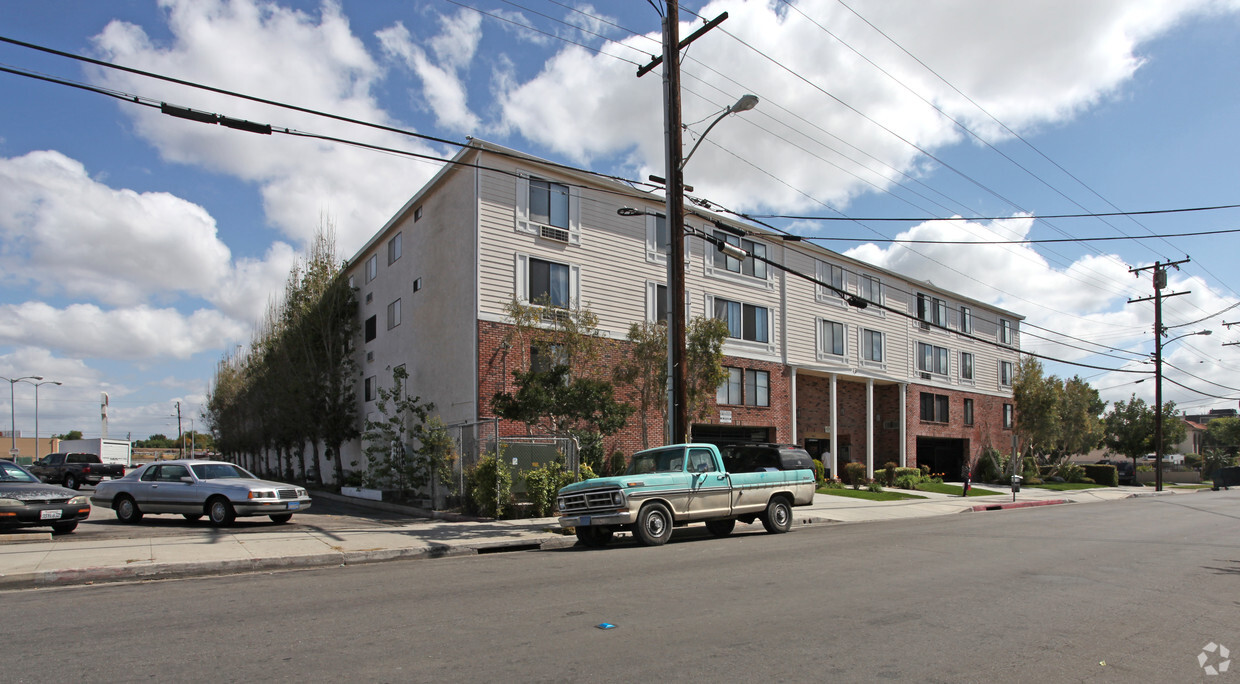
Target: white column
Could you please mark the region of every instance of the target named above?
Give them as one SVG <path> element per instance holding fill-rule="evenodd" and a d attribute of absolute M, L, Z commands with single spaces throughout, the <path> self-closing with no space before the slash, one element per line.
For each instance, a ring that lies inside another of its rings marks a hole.
<path fill-rule="evenodd" d="M 875 426 L 874 417 L 874 379 L 867 379 L 866 392 L 866 472 L 868 478 L 874 478 L 874 469 L 873 465 L 874 457 Z"/>
<path fill-rule="evenodd" d="M 830 376 L 830 415 L 829 419 L 830 439 L 830 450 L 832 458 L 831 470 L 833 477 L 838 478 L 842 475 L 839 472 L 838 448 L 837 409 L 837 374 L 833 373 Z"/>
<path fill-rule="evenodd" d="M 899 388 L 899 397 L 900 401 L 899 416 L 899 437 L 900 441 L 899 452 L 899 463 L 900 467 L 907 467 L 907 401 L 908 383 L 900 383 Z"/>

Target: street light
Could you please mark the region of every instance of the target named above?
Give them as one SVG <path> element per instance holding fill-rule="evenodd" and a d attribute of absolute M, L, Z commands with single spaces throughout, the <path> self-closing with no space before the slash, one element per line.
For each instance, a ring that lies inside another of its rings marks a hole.
<path fill-rule="evenodd" d="M 1163 423 L 1162 390 L 1162 347 L 1166 344 L 1185 337 L 1200 335 L 1212 335 L 1212 330 L 1205 330 L 1184 334 L 1163 342 L 1161 338 L 1165 333 L 1165 329 L 1161 325 L 1159 312 L 1156 308 L 1156 328 L 1154 357 L 1155 367 L 1155 439 L 1156 491 L 1163 491 Z"/>
<path fill-rule="evenodd" d="M 34 385 L 35 389 L 35 450 L 34 457 L 36 460 L 40 458 L 38 443 L 39 434 L 38 415 L 39 406 L 38 395 L 38 389 L 40 385 L 50 384 L 59 386 L 64 383 L 57 381 L 31 382 L 26 379 L 26 383 Z"/>
<path fill-rule="evenodd" d="M 9 380 L 11 387 L 11 446 L 10 455 L 15 462 L 20 452 L 16 446 L 15 425 L 15 396 L 14 387 L 17 382 L 28 380 L 43 380 L 42 376 L 26 376 L 15 378 L 9 378 L 0 376 L 0 379 Z"/>
<path fill-rule="evenodd" d="M 759 100 L 757 96 L 750 94 L 745 94 L 736 103 L 726 108 L 707 128 L 699 138 L 690 151 L 680 163 L 680 168 L 683 169 L 696 150 L 705 139 L 714 126 L 719 123 L 722 119 L 731 114 L 747 111 L 753 109 L 758 104 Z"/>

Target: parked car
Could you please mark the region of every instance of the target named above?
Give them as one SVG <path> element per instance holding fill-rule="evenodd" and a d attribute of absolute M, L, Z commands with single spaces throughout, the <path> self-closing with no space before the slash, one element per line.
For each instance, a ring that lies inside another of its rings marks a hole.
<path fill-rule="evenodd" d="M 74 490 L 56 485 L 44 483 L 24 468 L 10 461 L 0 461 L 0 528 L 50 526 L 55 533 L 62 534 L 73 532 L 80 521 L 88 517 L 91 509 L 88 498 Z"/>
<path fill-rule="evenodd" d="M 813 459 L 805 449 L 796 445 L 760 443 L 750 444 L 726 445 L 719 447 L 727 471 L 735 473 L 744 472 L 758 472 L 778 470 L 792 470 L 807 469 L 814 472 Z"/>
<path fill-rule="evenodd" d="M 113 509 L 121 522 L 136 523 L 146 514 L 180 514 L 188 520 L 197 520 L 205 515 L 214 527 L 231 525 L 236 517 L 267 516 L 275 523 L 286 523 L 294 513 L 308 510 L 312 500 L 305 489 L 294 485 L 260 479 L 243 468 L 232 463 L 197 459 L 181 459 L 154 463 L 143 466 L 120 479 L 102 482 L 96 488 L 91 500 L 96 505 Z"/>
<path fill-rule="evenodd" d="M 30 472 L 45 482 L 62 484 L 69 489 L 77 489 L 83 484 L 96 484 L 101 481 L 118 478 L 124 476 L 124 465 L 112 463 L 104 464 L 99 455 L 88 453 L 51 453 L 31 463 Z"/>
<path fill-rule="evenodd" d="M 1104 465 L 1112 465 L 1117 468 L 1118 484 L 1123 485 L 1137 485 L 1132 460 L 1116 460 L 1104 459 L 1097 462 L 1097 464 Z"/>

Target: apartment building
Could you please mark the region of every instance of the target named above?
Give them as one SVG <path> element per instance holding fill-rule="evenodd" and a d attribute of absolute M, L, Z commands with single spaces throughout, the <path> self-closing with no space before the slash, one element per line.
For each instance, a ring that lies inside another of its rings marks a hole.
<path fill-rule="evenodd" d="M 865 462 L 870 472 L 886 464 L 925 465 L 951 479 L 986 446 L 1009 448 L 1014 417 L 1011 386 L 1019 350 L 1020 315 L 877 268 L 804 241 L 791 241 L 694 207 L 685 224 L 780 265 L 729 257 L 698 236 L 686 238 L 686 310 L 688 317 L 713 316 L 726 320 L 730 333 L 724 349 L 728 380 L 720 387 L 708 417 L 690 426 L 693 441 L 797 443 L 806 447 L 837 475 L 846 461 Z M 506 304 L 516 297 L 526 302 L 545 297 L 562 306 L 586 306 L 598 316 L 610 363 L 624 353 L 630 323 L 666 316 L 667 230 L 661 217 L 662 199 L 620 183 L 568 169 L 476 138 L 398 212 L 351 260 L 349 275 L 357 288 L 364 336 L 360 349 L 359 419 L 374 413 L 378 386 L 390 382 L 392 368 L 403 364 L 409 374 L 408 392 L 436 404 L 436 413 L 448 424 L 473 423 L 491 418 L 490 399 L 498 391 L 512 389 L 511 372 L 529 361 L 527 350 L 505 348 Z M 642 445 L 636 417 L 604 446 L 628 454 Z M 501 433 L 524 433 L 524 425 L 502 425 Z M 620 216 L 620 207 L 637 208 L 639 216 Z M 744 238 L 719 227 L 744 228 Z M 646 418 L 654 426 L 662 425 L 662 414 Z M 870 302 L 864 309 L 849 304 L 847 299 Z M 820 285 L 788 271 L 813 276 Z"/>

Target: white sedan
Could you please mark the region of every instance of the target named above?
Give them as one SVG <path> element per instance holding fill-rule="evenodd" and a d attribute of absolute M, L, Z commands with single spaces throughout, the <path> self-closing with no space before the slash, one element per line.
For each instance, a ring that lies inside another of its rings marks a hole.
<path fill-rule="evenodd" d="M 146 514 L 179 514 L 192 521 L 207 516 L 211 524 L 218 527 L 230 525 L 239 516 L 268 516 L 275 523 L 286 523 L 294 513 L 307 510 L 312 502 L 306 490 L 295 485 L 263 480 L 237 465 L 225 462 L 191 459 L 152 462 L 116 480 L 105 481 L 97 485 L 91 499 L 95 505 L 113 509 L 121 522 L 136 523 Z"/>

